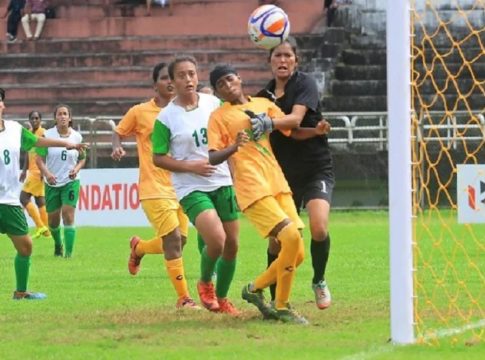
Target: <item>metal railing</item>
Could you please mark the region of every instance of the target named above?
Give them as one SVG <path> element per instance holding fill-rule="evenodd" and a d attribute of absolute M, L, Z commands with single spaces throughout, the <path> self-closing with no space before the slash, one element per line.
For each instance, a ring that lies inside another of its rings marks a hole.
<path fill-rule="evenodd" d="M 387 112 L 333 112 L 322 114 L 331 123 L 332 129 L 328 136 L 330 145 L 337 150 L 344 148 L 353 148 L 360 146 L 371 147 L 377 151 L 387 150 Z M 432 112 L 416 114 L 419 126 L 417 133 L 418 141 L 433 142 L 440 142 L 451 148 L 456 148 L 460 142 L 485 142 L 485 116 L 483 110 L 474 112 L 456 111 L 451 115 L 441 112 Z M 99 155 L 99 151 L 111 149 L 111 135 L 116 123 L 122 118 L 119 114 L 112 116 L 84 117 L 74 117 L 74 128 L 80 132 L 86 142 L 90 144 L 89 167 L 96 168 Z M 130 150 L 136 148 L 136 143 L 134 139 L 125 139 L 124 146 Z M 50 127 L 53 122 L 53 118 L 44 118 L 44 127 Z M 26 123 L 26 119 L 5 117 L 8 119 Z"/>

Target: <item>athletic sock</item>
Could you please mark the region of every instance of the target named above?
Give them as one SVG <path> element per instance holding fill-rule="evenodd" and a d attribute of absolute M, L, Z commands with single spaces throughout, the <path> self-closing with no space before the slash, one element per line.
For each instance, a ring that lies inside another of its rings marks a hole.
<path fill-rule="evenodd" d="M 281 244 L 281 248 L 277 260 L 275 261 L 277 273 L 277 282 L 275 302 L 275 309 L 285 309 L 288 303 L 296 268 L 303 259 L 303 251 L 304 253 L 303 242 L 300 233 L 297 227 L 294 223 L 290 223 L 278 233 L 277 237 Z"/>
<path fill-rule="evenodd" d="M 41 219 L 44 226 L 47 226 L 48 224 L 48 216 L 45 205 L 38 208 L 38 209 L 40 216 Z"/>
<path fill-rule="evenodd" d="M 328 262 L 330 246 L 330 237 L 331 236 L 327 235 L 326 239 L 320 242 L 312 239 L 310 248 L 312 261 L 312 265 L 314 274 L 312 281 L 313 284 L 317 284 L 324 279 L 327 262 Z"/>
<path fill-rule="evenodd" d="M 201 265 L 200 263 L 201 269 L 201 281 L 206 283 L 211 281 L 215 266 L 216 262 L 217 262 L 218 258 L 214 259 L 210 258 L 208 254 L 207 253 L 207 247 L 204 247 L 201 254 Z"/>
<path fill-rule="evenodd" d="M 60 229 L 60 226 L 56 228 L 49 227 L 49 229 L 54 240 L 56 246 L 62 246 L 61 227 Z"/>
<path fill-rule="evenodd" d="M 162 239 L 158 237 L 156 237 L 148 241 L 142 240 L 137 244 L 135 251 L 136 255 L 141 257 L 145 255 L 146 254 L 163 254 L 162 243 Z"/>
<path fill-rule="evenodd" d="M 202 237 L 198 232 L 197 235 L 197 240 L 198 244 L 197 242 L 199 253 L 200 254 L 202 254 L 202 252 L 205 246 L 206 246 L 204 241 Z"/>
<path fill-rule="evenodd" d="M 228 292 L 235 273 L 236 265 L 236 259 L 228 260 L 221 257 L 217 260 L 216 271 L 217 276 L 216 289 L 216 294 L 218 298 L 223 298 L 227 297 Z"/>
<path fill-rule="evenodd" d="M 267 251 L 267 265 L 268 267 L 277 259 L 278 255 L 272 254 L 269 252 L 269 248 Z M 276 288 L 276 283 L 269 285 L 271 297 L 271 299 L 273 302 L 275 298 Z"/>
<path fill-rule="evenodd" d="M 184 297 L 189 297 L 189 294 L 186 280 L 184 272 L 183 260 L 181 256 L 180 258 L 175 259 L 171 260 L 165 260 L 166 269 L 172 283 L 179 298 Z"/>
<path fill-rule="evenodd" d="M 16 278 L 16 290 L 22 292 L 28 291 L 27 290 L 29 275 L 29 271 L 31 262 L 30 260 L 31 256 L 23 256 L 17 253 L 15 258 L 14 263 Z"/>
<path fill-rule="evenodd" d="M 72 255 L 75 239 L 76 234 L 76 230 L 74 226 L 64 226 L 64 232 L 65 252 L 65 256 L 68 257 Z"/>
<path fill-rule="evenodd" d="M 29 201 L 29 202 L 25 207 L 26 210 L 29 215 L 34 222 L 37 228 L 40 228 L 44 226 L 44 225 L 40 216 L 39 212 L 37 208 L 33 203 Z"/>

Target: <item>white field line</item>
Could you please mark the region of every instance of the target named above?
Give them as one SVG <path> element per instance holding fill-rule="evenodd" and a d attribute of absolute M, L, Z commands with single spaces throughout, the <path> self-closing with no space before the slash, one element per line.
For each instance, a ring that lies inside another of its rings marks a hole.
<path fill-rule="evenodd" d="M 397 348 L 404 345 L 394 345 L 390 343 L 389 344 L 380 346 L 373 346 L 369 349 L 358 353 L 341 358 L 341 360 L 365 360 L 373 358 L 384 354 L 393 352 Z M 427 335 L 423 337 L 423 340 L 426 341 L 433 339 L 446 337 L 459 334 L 467 331 L 485 327 L 485 318 L 475 323 L 469 324 L 462 327 L 447 329 L 438 330 L 431 335 Z"/>

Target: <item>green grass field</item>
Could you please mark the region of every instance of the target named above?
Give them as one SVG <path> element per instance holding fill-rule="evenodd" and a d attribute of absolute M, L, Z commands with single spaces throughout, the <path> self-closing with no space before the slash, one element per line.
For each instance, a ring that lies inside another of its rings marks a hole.
<path fill-rule="evenodd" d="M 310 326 L 288 325 L 262 320 L 255 308 L 240 299 L 240 291 L 243 285 L 254 278 L 266 265 L 266 246 L 246 220 L 242 220 L 239 262 L 230 297 L 245 315 L 237 319 L 204 311 L 175 311 L 176 298 L 166 275 L 161 255 L 153 255 L 144 257 L 141 272 L 134 278 L 127 272 L 128 238 L 136 233 L 147 238 L 153 234 L 149 228 L 79 228 L 74 258 L 67 260 L 53 257 L 53 245 L 49 240 L 41 239 L 35 242 L 30 289 L 48 293 L 48 300 L 35 302 L 10 300 L 14 286 L 13 263 L 14 249 L 5 235 L 0 236 L 0 263 L 2 275 L 0 283 L 0 359 L 311 359 L 485 359 L 483 337 L 476 339 L 477 331 L 461 334 L 457 343 L 443 337 L 439 346 L 421 345 L 399 347 L 388 344 L 389 332 L 388 229 L 386 212 L 333 212 L 331 218 L 332 250 L 327 276 L 334 302 L 331 308 L 322 312 L 315 307 L 310 287 L 311 265 L 309 255 L 298 271 L 292 296 L 292 304 L 312 322 Z M 195 285 L 197 280 L 199 259 L 193 231 L 184 252 L 187 276 L 192 294 L 196 299 Z M 305 240 L 308 249 L 308 236 L 306 231 Z"/>

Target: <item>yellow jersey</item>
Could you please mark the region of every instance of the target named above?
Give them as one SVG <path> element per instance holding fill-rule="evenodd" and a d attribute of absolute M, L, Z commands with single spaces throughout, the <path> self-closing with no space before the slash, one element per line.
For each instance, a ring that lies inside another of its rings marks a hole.
<path fill-rule="evenodd" d="M 257 141 L 251 140 L 230 157 L 228 161 L 232 175 L 238 203 L 242 211 L 258 200 L 268 196 L 275 196 L 282 193 L 292 193 L 271 148 L 267 133 Z M 266 113 L 272 118 L 284 116 L 283 112 L 272 102 L 264 98 L 250 98 L 246 104 L 234 105 L 226 102 L 212 113 L 208 125 L 208 150 L 221 150 L 235 143 L 237 135 L 240 131 L 245 131 L 251 136 L 251 125 L 249 117 L 243 110 L 250 110 L 255 113 Z M 290 131 L 284 133 L 289 136 Z"/>
<path fill-rule="evenodd" d="M 123 137 L 134 135 L 136 137 L 137 149 L 139 160 L 139 196 L 140 200 L 160 198 L 172 199 L 176 199 L 175 193 L 172 184 L 170 172 L 155 166 L 152 159 L 152 147 L 151 136 L 156 119 L 162 109 L 156 105 L 155 98 L 149 101 L 133 106 L 125 115 L 115 129 L 116 133 Z"/>

